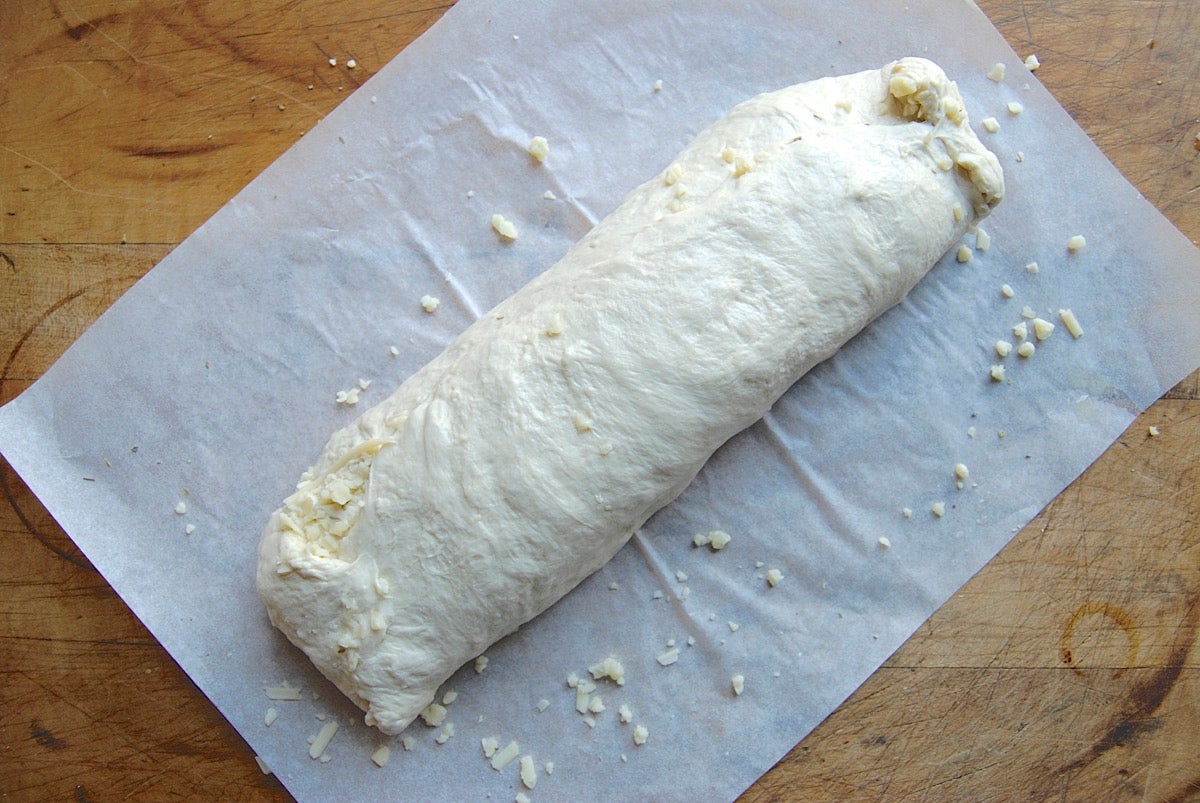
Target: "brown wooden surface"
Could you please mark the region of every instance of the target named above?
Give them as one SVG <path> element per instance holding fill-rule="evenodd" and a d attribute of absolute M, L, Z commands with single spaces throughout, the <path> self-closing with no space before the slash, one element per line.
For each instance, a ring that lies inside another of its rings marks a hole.
<path fill-rule="evenodd" d="M 1200 373 L 1194 373 L 1157 403 L 822 725 L 745 795 L 746 800 L 1200 799 L 1200 655 Z M 2 0 L 0 15 L 0 403 L 26 389 L 113 300 L 364 80 L 442 14 L 445 4 L 395 0 L 228 3 Z M 248 747 L 169 658 L 4 463 L 0 505 L 0 796 L 16 800 L 203 799 L 287 799 L 286 791 L 256 768 Z M 1200 229 L 1200 5 L 1191 0 L 979 0 L 1018 53 L 1038 52 L 1043 81 L 1132 182 L 1194 242 Z"/>

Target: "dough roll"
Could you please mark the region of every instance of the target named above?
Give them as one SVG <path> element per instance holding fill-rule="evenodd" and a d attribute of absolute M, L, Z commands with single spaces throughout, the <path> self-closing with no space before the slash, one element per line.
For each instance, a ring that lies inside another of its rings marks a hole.
<path fill-rule="evenodd" d="M 749 99 L 702 133 L 660 174 L 643 184 L 553 266 L 469 327 L 441 353 L 353 424 L 333 434 L 320 458 L 270 520 L 261 539 L 257 583 L 273 623 L 385 733 L 399 733 L 432 701 L 438 688 L 456 669 L 544 610 L 609 560 L 647 518 L 679 494 L 723 441 L 758 420 L 793 383 L 903 296 L 1004 194 L 1000 165 L 971 132 L 958 90 L 935 64 L 910 57 L 876 70 L 806 83 Z"/>

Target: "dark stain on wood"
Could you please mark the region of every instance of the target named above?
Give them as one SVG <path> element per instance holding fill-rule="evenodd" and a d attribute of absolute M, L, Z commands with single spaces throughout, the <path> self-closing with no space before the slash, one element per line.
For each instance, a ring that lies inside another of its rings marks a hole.
<path fill-rule="evenodd" d="M 37 744 L 44 748 L 55 751 L 65 749 L 67 745 L 53 734 L 52 732 L 45 728 L 35 719 L 31 724 L 31 734 Z"/>
<path fill-rule="evenodd" d="M 1133 742 L 1140 735 L 1158 730 L 1162 723 L 1155 715 L 1179 679 L 1200 625 L 1200 593 L 1193 593 L 1164 665 L 1130 688 L 1127 701 L 1101 735 L 1084 754 L 1062 766 L 1053 775 L 1060 776 L 1084 768 L 1114 748 Z"/>
<path fill-rule="evenodd" d="M 95 31 L 103 24 L 115 20 L 119 15 L 112 13 L 68 27 L 65 31 L 68 37 L 75 41 L 80 41 L 89 34 Z"/>

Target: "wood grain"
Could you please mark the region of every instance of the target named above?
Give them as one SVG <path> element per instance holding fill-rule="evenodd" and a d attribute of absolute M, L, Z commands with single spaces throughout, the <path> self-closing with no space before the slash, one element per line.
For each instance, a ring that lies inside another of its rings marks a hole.
<path fill-rule="evenodd" d="M 1200 769 L 1193 746 L 1200 701 L 1200 378 L 1197 371 L 1160 400 L 808 738 L 744 795 L 745 800 L 1195 799 L 1200 796 Z M 110 0 L 10 2 L 0 17 L 0 403 L 11 399 L 36 379 L 109 304 L 343 98 L 443 13 L 445 5 L 408 0 L 215 4 Z M 248 748 L 116 596 L 5 463 L 0 466 L 0 531 L 7 549 L 0 569 L 0 793 L 7 799 L 288 799 L 278 782 L 258 771 Z M 981 0 L 980 5 L 1021 55 L 1037 51 L 1044 65 L 1038 76 L 1146 197 L 1193 240 L 1200 237 L 1200 118 L 1200 6 L 1189 0 Z"/>

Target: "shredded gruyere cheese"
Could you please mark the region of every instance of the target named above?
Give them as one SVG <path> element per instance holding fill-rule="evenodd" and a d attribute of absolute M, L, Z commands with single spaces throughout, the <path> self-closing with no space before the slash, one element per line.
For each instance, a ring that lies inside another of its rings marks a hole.
<path fill-rule="evenodd" d="M 1074 339 L 1082 337 L 1083 331 L 1075 314 L 1069 309 L 1059 309 L 1058 312 L 1060 319 L 1064 326 Z"/>
<path fill-rule="evenodd" d="M 517 758 L 519 751 L 519 744 L 515 741 L 510 741 L 505 747 L 494 754 L 491 759 L 491 766 L 497 771 L 501 770 Z"/>
<path fill-rule="evenodd" d="M 335 721 L 330 721 L 324 724 L 313 740 L 309 747 L 309 754 L 310 758 L 315 759 L 321 758 L 337 731 L 340 725 Z"/>

